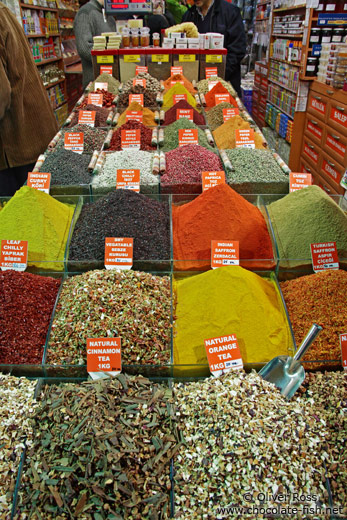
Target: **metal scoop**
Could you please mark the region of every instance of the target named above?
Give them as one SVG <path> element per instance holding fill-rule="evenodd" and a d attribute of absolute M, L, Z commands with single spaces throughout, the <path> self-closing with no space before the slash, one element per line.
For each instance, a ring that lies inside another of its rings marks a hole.
<path fill-rule="evenodd" d="M 282 395 L 289 399 L 291 398 L 301 385 L 305 378 L 305 371 L 300 361 L 314 340 L 322 329 L 322 327 L 314 323 L 293 357 L 283 355 L 276 357 L 269 362 L 260 370 L 259 374 L 263 379 L 272 383 L 279 389 Z"/>

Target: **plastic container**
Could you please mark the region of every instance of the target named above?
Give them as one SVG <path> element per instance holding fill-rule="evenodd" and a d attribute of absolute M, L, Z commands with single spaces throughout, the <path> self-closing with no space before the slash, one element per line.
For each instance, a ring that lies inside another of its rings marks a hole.
<path fill-rule="evenodd" d="M 199 80 L 199 55 L 201 51 L 196 49 L 173 49 L 172 54 L 172 66 L 181 66 L 183 70 L 183 74 L 190 82 Z"/>
<path fill-rule="evenodd" d="M 143 47 L 148 47 L 150 44 L 150 31 L 148 27 L 142 27 L 140 30 L 140 46 Z"/>
<path fill-rule="evenodd" d="M 217 75 L 223 79 L 225 78 L 225 73 L 227 50 L 225 49 L 219 49 L 217 50 L 200 50 L 200 63 L 199 80 L 206 79 L 206 68 L 217 68 Z"/>
<path fill-rule="evenodd" d="M 155 47 L 156 48 L 147 49 L 147 59 L 148 73 L 152 76 L 159 80 L 165 80 L 169 78 L 171 74 L 172 58 L 172 50 L 168 49 Z"/>
<path fill-rule="evenodd" d="M 136 66 L 146 66 L 146 50 L 137 48 L 138 49 L 119 49 L 118 53 L 119 55 L 119 78 L 121 82 L 124 82 L 131 78 L 134 78 L 136 74 Z"/>

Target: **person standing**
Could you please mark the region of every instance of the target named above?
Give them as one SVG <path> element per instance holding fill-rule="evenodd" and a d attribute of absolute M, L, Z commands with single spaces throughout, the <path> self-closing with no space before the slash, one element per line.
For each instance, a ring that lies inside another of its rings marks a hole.
<path fill-rule="evenodd" d="M 58 126 L 45 89 L 35 64 L 27 38 L 15 15 L 0 1 L 0 196 L 12 196 L 26 181 L 28 172 L 32 170 L 39 155 L 44 152 L 47 146 L 58 130 Z"/>
<path fill-rule="evenodd" d="M 82 6 L 75 17 L 74 24 L 74 34 L 75 34 L 77 50 L 82 62 L 83 78 L 83 89 L 87 86 L 89 82 L 94 80 L 91 51 L 93 46 L 93 37 L 100 35 L 104 32 L 116 32 L 116 24 L 115 19 L 111 16 L 106 16 L 105 13 L 103 0 L 89 0 L 89 2 Z"/>
<path fill-rule="evenodd" d="M 224 46 L 227 50 L 226 68 L 225 79 L 231 83 L 240 97 L 241 95 L 241 68 L 240 63 L 246 53 L 246 37 L 242 18 L 238 7 L 225 0 L 194 0 L 194 4 L 183 16 L 182 22 L 193 22 L 197 27 L 199 33 L 203 33 L 212 32 L 224 34 Z"/>

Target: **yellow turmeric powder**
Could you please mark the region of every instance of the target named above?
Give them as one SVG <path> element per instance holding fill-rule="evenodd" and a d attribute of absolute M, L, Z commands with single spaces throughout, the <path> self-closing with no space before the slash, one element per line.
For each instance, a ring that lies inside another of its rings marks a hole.
<path fill-rule="evenodd" d="M 241 117 L 237 115 L 231 118 L 224 123 L 212 132 L 217 146 L 220 149 L 231 149 L 236 147 L 235 132 L 236 129 L 251 129 L 250 125 Z M 262 138 L 259 134 L 255 132 L 254 137 L 255 144 L 255 148 L 260 149 L 265 149 L 266 147 Z"/>
<path fill-rule="evenodd" d="M 124 112 L 120 115 L 119 120 L 118 118 L 117 128 L 121 126 L 125 123 L 126 123 L 126 116 L 128 112 L 135 111 L 142 112 L 143 116 L 143 122 L 142 120 L 143 125 L 153 127 L 151 126 L 156 126 L 155 118 L 154 116 L 154 112 L 136 102 L 132 102 Z"/>
<path fill-rule="evenodd" d="M 175 95 L 184 94 L 187 96 L 187 102 L 194 108 L 196 107 L 196 103 L 195 99 L 186 88 L 182 84 L 178 83 L 174 84 L 170 89 L 165 92 L 163 99 L 163 108 L 166 109 L 171 108 L 174 104 L 174 97 Z"/>

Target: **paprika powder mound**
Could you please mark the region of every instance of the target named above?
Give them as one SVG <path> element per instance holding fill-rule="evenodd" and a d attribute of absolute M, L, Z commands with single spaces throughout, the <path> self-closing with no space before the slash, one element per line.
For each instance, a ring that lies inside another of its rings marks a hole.
<path fill-rule="evenodd" d="M 293 355 L 293 341 L 278 287 L 274 278 L 263 278 L 239 266 L 225 266 L 194 276 L 174 280 L 175 310 L 174 335 L 174 365 L 184 365 L 207 364 L 207 359 L 204 340 L 229 334 L 236 334 L 244 364 L 251 363 L 264 363 L 279 355 Z M 195 368 L 188 367 L 175 367 L 175 371 L 186 372 Z M 216 189 L 212 187 L 206 194 Z"/>
<path fill-rule="evenodd" d="M 271 269 L 276 266 L 272 244 L 266 222 L 260 210 L 226 184 L 221 184 L 204 192 L 189 202 L 179 206 L 174 204 L 172 208 L 173 236 L 174 268 L 178 270 L 205 270 L 210 268 L 211 260 L 211 240 L 239 240 L 240 264 L 254 270 Z"/>
<path fill-rule="evenodd" d="M 7 270 L 0 273 L 0 364 L 40 364 L 42 360 L 48 329 L 61 280 L 29 273 Z"/>
<path fill-rule="evenodd" d="M 230 99 L 230 103 L 234 108 L 238 108 L 238 105 L 236 101 L 222 84 L 221 82 L 218 82 L 209 92 L 205 94 L 205 96 L 206 106 L 210 108 L 215 106 L 216 105 L 215 96 L 217 94 L 229 94 Z"/>
<path fill-rule="evenodd" d="M 184 100 L 180 100 L 179 102 L 173 105 L 170 109 L 165 112 L 165 117 L 162 126 L 167 126 L 173 123 L 177 120 L 177 110 L 181 109 L 188 110 L 193 110 L 193 122 L 197 125 L 202 126 L 206 125 L 204 116 L 194 109 L 192 107 L 188 102 Z"/>

